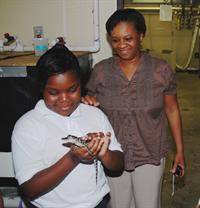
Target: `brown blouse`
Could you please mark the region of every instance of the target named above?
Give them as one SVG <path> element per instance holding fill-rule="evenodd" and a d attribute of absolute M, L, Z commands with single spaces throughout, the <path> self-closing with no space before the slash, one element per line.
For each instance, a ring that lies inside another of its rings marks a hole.
<path fill-rule="evenodd" d="M 135 167 L 145 164 L 153 164 L 157 165 L 160 163 L 160 159 L 165 156 L 169 149 L 166 133 L 166 117 L 164 109 L 164 95 L 176 95 L 176 85 L 175 74 L 166 62 L 158 58 L 154 58 L 147 54 L 143 54 L 141 58 L 141 62 L 136 72 L 130 81 L 126 77 L 117 64 L 117 57 L 112 57 L 102 61 L 95 65 L 95 66 L 90 79 L 87 85 L 88 94 L 97 96 L 97 98 L 100 103 L 100 107 L 107 115 L 114 129 L 117 139 L 121 143 L 125 156 L 125 170 L 134 170 Z"/>

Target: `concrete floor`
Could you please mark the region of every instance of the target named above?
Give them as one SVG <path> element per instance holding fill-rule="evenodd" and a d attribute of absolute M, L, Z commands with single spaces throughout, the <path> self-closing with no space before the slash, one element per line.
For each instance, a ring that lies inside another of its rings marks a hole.
<path fill-rule="evenodd" d="M 162 196 L 162 208 L 195 208 L 200 197 L 200 79 L 197 73 L 185 72 L 177 72 L 178 94 L 178 98 L 180 106 L 182 116 L 183 128 L 183 134 L 185 147 L 186 167 L 186 174 L 184 178 L 175 180 L 175 195 L 171 198 L 172 186 L 172 176 L 170 172 L 172 162 L 174 153 L 174 145 L 172 145 L 172 150 L 168 156 L 166 163 L 166 167 L 164 177 Z"/>

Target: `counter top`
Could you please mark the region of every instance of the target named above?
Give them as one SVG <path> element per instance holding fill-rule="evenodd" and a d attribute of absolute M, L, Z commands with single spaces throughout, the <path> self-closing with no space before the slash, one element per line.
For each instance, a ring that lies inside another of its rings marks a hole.
<path fill-rule="evenodd" d="M 4 52 L 0 52 L 0 67 L 17 66 L 35 66 L 39 58 L 37 55 L 36 57 L 34 51 L 21 52 L 9 51 L 2 51 Z M 80 52 L 74 51 L 73 53 L 75 54 L 77 58 L 82 56 L 90 54 L 90 52 Z"/>

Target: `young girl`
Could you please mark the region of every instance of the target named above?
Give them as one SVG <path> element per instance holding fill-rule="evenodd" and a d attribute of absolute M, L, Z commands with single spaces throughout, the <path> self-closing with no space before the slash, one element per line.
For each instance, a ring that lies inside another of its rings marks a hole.
<path fill-rule="evenodd" d="M 15 173 L 17 179 L 24 194 L 35 207 L 68 208 L 106 208 L 106 196 L 110 190 L 104 172 L 104 168 L 113 171 L 123 171 L 123 155 L 120 144 L 116 140 L 113 130 L 107 118 L 101 110 L 91 106 L 80 104 L 81 95 L 80 76 L 80 69 L 76 57 L 63 45 L 57 44 L 40 58 L 36 66 L 43 95 L 43 99 L 38 102 L 33 110 L 29 111 L 18 120 L 14 128 L 12 138 L 12 149 Z M 87 146 L 81 147 L 65 144 L 63 138 L 69 135 L 73 135 L 77 137 L 84 137 L 89 142 Z M 108 135 L 111 135 L 109 139 Z"/>

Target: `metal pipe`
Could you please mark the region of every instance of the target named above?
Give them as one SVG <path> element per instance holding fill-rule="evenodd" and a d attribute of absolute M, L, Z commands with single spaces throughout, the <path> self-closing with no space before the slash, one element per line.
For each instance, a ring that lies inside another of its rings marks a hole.
<path fill-rule="evenodd" d="M 156 7 L 148 6 L 139 6 L 125 5 L 125 8 L 129 8 L 136 9 L 142 11 L 158 11 L 160 10 L 160 6 L 154 6 Z M 181 8 L 183 7 L 179 6 L 174 7 L 173 5 L 172 10 L 180 11 L 183 9 Z M 191 10 L 191 8 L 189 7 L 185 7 L 185 10 Z M 194 11 L 198 11 L 200 9 L 196 8 L 193 8 Z"/>

